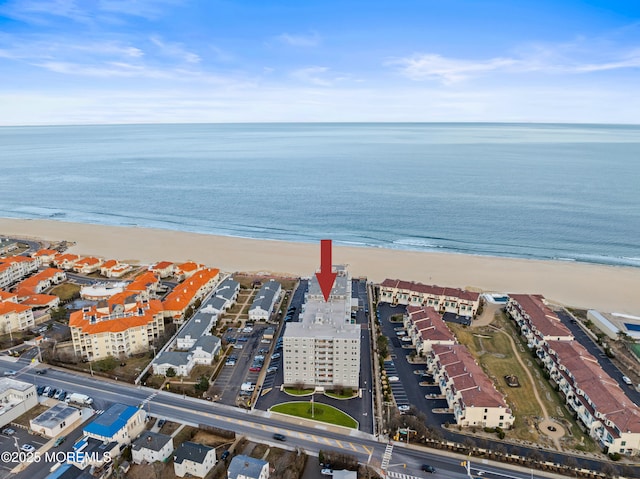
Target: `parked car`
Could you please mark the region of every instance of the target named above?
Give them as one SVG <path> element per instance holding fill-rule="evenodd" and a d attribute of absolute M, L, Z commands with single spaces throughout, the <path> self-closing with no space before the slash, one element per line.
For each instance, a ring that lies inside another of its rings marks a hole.
<path fill-rule="evenodd" d="M 400 405 L 398 406 L 398 410 L 401 412 L 408 412 L 410 410 L 410 406 L 405 404 L 406 405 Z"/>
<path fill-rule="evenodd" d="M 271 366 L 267 369 L 267 373 L 272 373 L 277 372 L 278 368 L 277 366 Z"/>
<path fill-rule="evenodd" d="M 237 350 L 243 349 L 243 345 L 237 343 L 233 345 L 234 350 L 235 349 L 239 349 Z"/>
<path fill-rule="evenodd" d="M 66 439 L 66 436 L 62 436 L 58 438 L 57 438 L 53 445 L 53 447 L 57 447 L 61 445 Z"/>
<path fill-rule="evenodd" d="M 4 376 L 14 376 L 18 373 L 14 370 L 9 370 L 4 372 Z"/>
<path fill-rule="evenodd" d="M 65 401 L 67 396 L 67 392 L 66 391 L 62 391 L 58 399 L 60 401 Z"/>
<path fill-rule="evenodd" d="M 273 436 L 274 439 L 279 441 L 284 442 L 286 441 L 286 437 L 282 434 L 278 433 L 275 433 Z"/>
<path fill-rule="evenodd" d="M 221 460 L 225 460 L 229 455 L 230 454 L 228 450 L 226 450 L 221 454 L 220 459 Z"/>
<path fill-rule="evenodd" d="M 436 472 L 436 469 L 432 466 L 428 464 L 424 464 L 421 466 L 421 470 L 425 472 L 434 473 Z"/>
<path fill-rule="evenodd" d="M 20 449 L 21 451 L 29 453 L 33 452 L 37 449 L 32 445 L 30 444 L 23 444 L 21 448 Z"/>
<path fill-rule="evenodd" d="M 46 386 L 43 390 L 42 395 L 44 395 L 48 396 L 50 391 L 51 391 L 52 388 L 50 386 Z"/>
<path fill-rule="evenodd" d="M 322 475 L 327 475 L 332 476 L 333 474 L 333 470 L 328 468 L 324 468 L 320 470 Z"/>
<path fill-rule="evenodd" d="M 14 435 L 16 431 L 14 429 L 10 428 L 3 428 L 1 432 L 6 435 L 9 436 Z"/>
<path fill-rule="evenodd" d="M 262 367 L 257 366 L 253 366 L 249 368 L 249 371 L 252 372 L 260 372 L 261 368 Z"/>
<path fill-rule="evenodd" d="M 397 382 L 399 381 L 399 377 L 397 376 L 390 376 L 389 378 L 388 376 L 388 381 L 391 382 Z"/>
<path fill-rule="evenodd" d="M 53 388 L 54 389 L 51 389 L 47 395 L 48 397 L 52 398 L 57 393 L 57 389 Z"/>
<path fill-rule="evenodd" d="M 274 353 L 271 358 L 273 360 L 279 359 L 281 356 L 281 354 L 279 353 Z"/>
<path fill-rule="evenodd" d="M 37 386 L 36 390 L 38 395 L 42 395 L 44 391 L 45 387 L 43 386 Z"/>
<path fill-rule="evenodd" d="M 53 397 L 55 399 L 60 399 L 61 394 L 65 391 L 61 390 L 62 389 L 56 391 Z"/>
<path fill-rule="evenodd" d="M 623 376 L 622 379 L 624 383 L 628 385 L 632 385 L 633 384 L 631 380 L 627 376 Z"/>
<path fill-rule="evenodd" d="M 157 426 L 161 428 L 166 422 L 166 420 L 164 419 L 160 419 L 157 424 Z"/>
<path fill-rule="evenodd" d="M 36 369 L 36 374 L 41 375 L 45 375 L 47 373 L 47 369 L 38 369 L 37 371 Z"/>

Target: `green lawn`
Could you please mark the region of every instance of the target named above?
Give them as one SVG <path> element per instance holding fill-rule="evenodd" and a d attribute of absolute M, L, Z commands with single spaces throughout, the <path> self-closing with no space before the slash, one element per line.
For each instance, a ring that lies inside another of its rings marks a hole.
<path fill-rule="evenodd" d="M 634 354 L 640 359 L 640 344 L 635 344 L 635 343 L 633 344 L 629 344 L 629 347 Z"/>
<path fill-rule="evenodd" d="M 314 389 L 300 389 L 292 387 L 288 387 L 290 388 L 285 388 L 284 391 L 288 394 L 296 396 L 302 396 L 309 395 L 314 392 Z"/>
<path fill-rule="evenodd" d="M 294 416 L 328 423 L 351 428 L 357 428 L 358 424 L 355 419 L 341 411 L 331 406 L 318 403 L 311 404 L 310 402 L 289 402 L 276 405 L 269 409 L 272 411 Z"/>

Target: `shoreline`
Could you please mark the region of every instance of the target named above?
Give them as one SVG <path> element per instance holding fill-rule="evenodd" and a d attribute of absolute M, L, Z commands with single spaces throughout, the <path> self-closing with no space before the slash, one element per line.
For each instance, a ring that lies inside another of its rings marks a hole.
<path fill-rule="evenodd" d="M 589 263 L 499 257 L 367 247 L 333 245 L 333 263 L 348 263 L 353 277 L 366 276 L 370 281 L 379 282 L 389 278 L 493 292 L 541 293 L 551 301 L 569 306 L 640 315 L 640 268 Z M 4 236 L 45 241 L 69 241 L 77 243 L 68 250 L 75 254 L 93 255 L 125 262 L 154 263 L 161 260 L 180 261 L 192 260 L 230 272 L 267 272 L 307 277 L 319 268 L 320 259 L 319 238 L 317 244 L 263 239 L 252 239 L 129 226 L 112 226 L 51 220 L 0 218 L 0 234 Z"/>

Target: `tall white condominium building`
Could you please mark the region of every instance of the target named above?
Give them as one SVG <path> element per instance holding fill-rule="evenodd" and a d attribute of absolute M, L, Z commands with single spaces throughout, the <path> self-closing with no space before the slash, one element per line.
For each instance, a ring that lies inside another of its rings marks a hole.
<path fill-rule="evenodd" d="M 334 270 L 338 273 L 328 301 L 325 300 L 315 275 L 311 279 L 300 321 L 288 323 L 283 337 L 284 386 L 301 385 L 331 390 L 338 388 L 350 388 L 355 389 L 359 387 L 360 358 L 360 340 L 361 332 L 360 325 L 351 323 L 352 294 L 351 279 L 344 266 L 333 266 Z"/>

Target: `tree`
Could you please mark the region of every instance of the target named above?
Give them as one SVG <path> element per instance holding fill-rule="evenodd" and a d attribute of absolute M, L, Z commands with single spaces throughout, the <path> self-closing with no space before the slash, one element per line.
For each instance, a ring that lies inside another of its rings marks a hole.
<path fill-rule="evenodd" d="M 166 372 L 166 377 L 170 377 L 171 378 L 176 376 L 176 370 L 174 369 L 175 368 L 169 367 Z"/>
<path fill-rule="evenodd" d="M 207 391 L 209 388 L 209 382 L 206 376 L 202 376 L 199 378 L 199 382 L 195 385 L 195 390 L 198 391 Z"/>
<path fill-rule="evenodd" d="M 64 307 L 60 306 L 61 307 L 54 308 L 50 310 L 50 315 L 53 320 L 57 320 L 66 319 L 67 317 L 67 311 Z"/>

